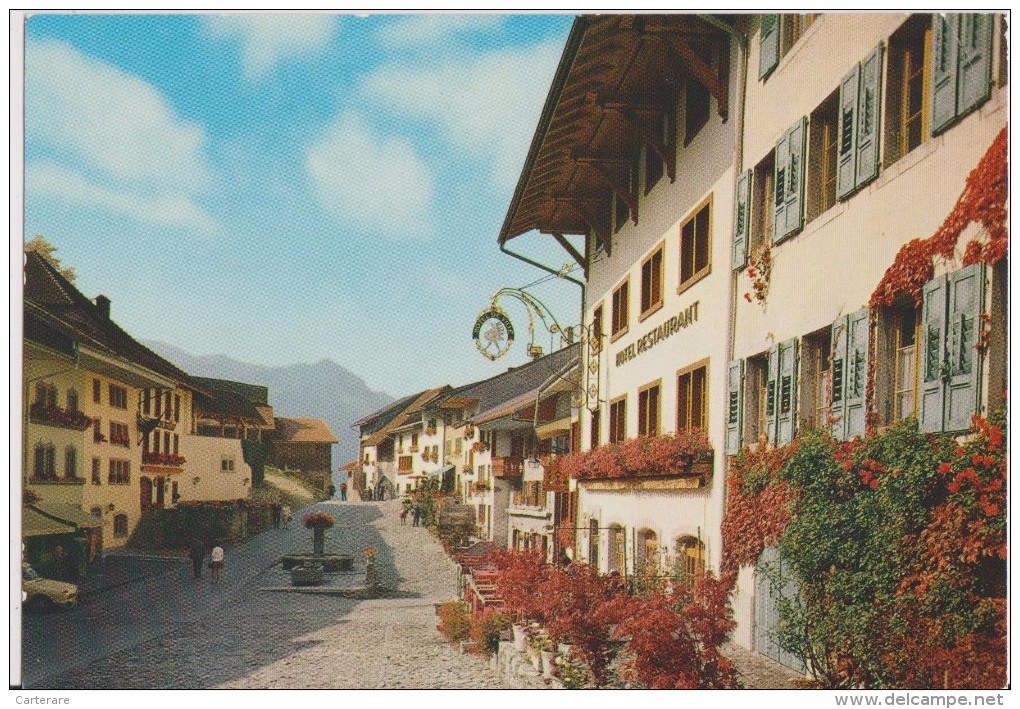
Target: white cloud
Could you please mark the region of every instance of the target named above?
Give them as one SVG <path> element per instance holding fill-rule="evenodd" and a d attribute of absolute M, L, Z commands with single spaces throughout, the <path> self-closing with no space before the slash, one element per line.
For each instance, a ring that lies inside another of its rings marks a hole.
<path fill-rule="evenodd" d="M 459 14 L 423 14 L 404 17 L 384 26 L 379 30 L 378 38 L 381 45 L 389 49 L 407 47 L 432 46 L 450 41 L 455 35 L 481 31 L 487 31 L 500 27 L 504 18 L 494 14 L 467 15 Z"/>
<path fill-rule="evenodd" d="M 300 14 L 251 14 L 208 16 L 204 22 L 211 36 L 239 40 L 242 46 L 243 66 L 247 78 L 259 78 L 269 73 L 282 58 L 289 56 L 306 56 L 322 50 L 327 47 L 336 30 L 337 18 L 331 15 L 310 13 Z"/>
<path fill-rule="evenodd" d="M 216 230 L 216 220 L 187 196 L 170 194 L 146 196 L 94 183 L 79 173 L 50 162 L 31 162 L 26 167 L 26 193 L 33 198 L 55 197 L 64 202 L 79 205 L 86 208 L 98 208 L 114 213 L 130 217 L 142 222 L 166 226 L 188 228 L 206 232 Z"/>
<path fill-rule="evenodd" d="M 179 119 L 166 97 L 150 84 L 109 64 L 89 57 L 64 43 L 48 40 L 28 43 L 26 50 L 26 137 L 97 172 L 110 181 L 153 189 L 194 193 L 212 183 L 212 173 L 204 154 L 205 134 L 202 126 Z"/>
<path fill-rule="evenodd" d="M 409 116 L 421 116 L 439 123 L 451 144 L 477 157 L 491 156 L 494 182 L 502 188 L 511 188 L 515 185 L 526 156 L 550 84 L 562 50 L 562 42 L 556 40 L 532 47 L 491 51 L 470 60 L 447 61 L 437 66 L 384 66 L 366 79 L 364 87 L 370 96 Z"/>
<path fill-rule="evenodd" d="M 308 150 L 306 165 L 318 201 L 325 210 L 342 221 L 395 238 L 427 238 L 432 235 L 434 224 L 432 205 L 433 188 L 431 175 L 408 141 L 402 139 L 375 135 L 360 116 L 350 111 L 338 117 L 319 140 Z"/>

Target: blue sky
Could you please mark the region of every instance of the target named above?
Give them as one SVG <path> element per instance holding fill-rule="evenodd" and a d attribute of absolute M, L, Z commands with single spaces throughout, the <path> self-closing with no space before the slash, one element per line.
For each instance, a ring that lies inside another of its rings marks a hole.
<path fill-rule="evenodd" d="M 568 15 L 114 15 L 31 15 L 25 26 L 25 237 L 42 234 L 59 247 L 58 257 L 78 270 L 77 286 L 88 296 L 108 295 L 114 319 L 137 338 L 165 340 L 196 354 L 218 353 L 268 366 L 332 358 L 365 379 L 373 387 L 398 396 L 443 383 L 462 384 L 525 362 L 527 319 L 523 306 L 507 301 L 519 337 L 510 354 L 494 363 L 480 357 L 469 335 L 475 318 L 499 287 L 532 285 L 546 274 L 499 252 L 496 241 L 573 18 Z M 565 325 L 580 321 L 578 287 L 555 279 L 529 287 Z M 513 248 L 558 268 L 570 259 L 550 238 L 533 234 L 516 239 Z M 539 332 L 536 341 L 549 348 L 549 335 Z"/>

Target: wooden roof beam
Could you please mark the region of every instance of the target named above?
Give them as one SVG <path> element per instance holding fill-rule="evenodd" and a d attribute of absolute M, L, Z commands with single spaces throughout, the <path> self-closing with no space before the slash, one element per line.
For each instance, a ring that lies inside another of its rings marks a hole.
<path fill-rule="evenodd" d="M 621 183 L 617 176 L 606 165 L 613 164 L 617 166 L 624 165 L 628 168 L 628 179 L 633 161 L 614 160 L 605 162 L 598 158 L 580 158 L 578 162 L 585 161 L 606 181 L 619 198 L 623 199 L 629 207 L 632 219 L 636 226 L 638 222 L 638 200 L 637 195 L 630 192 L 629 185 Z"/>
<path fill-rule="evenodd" d="M 552 195 L 551 199 L 575 214 L 578 217 L 594 232 L 598 235 L 606 246 L 607 255 L 611 255 L 610 236 L 607 228 L 585 208 L 579 203 L 590 204 L 594 200 L 590 198 L 582 198 L 566 195 L 558 196 Z M 596 200 L 600 204 L 602 200 Z"/>
<path fill-rule="evenodd" d="M 670 139 L 664 140 L 661 123 L 664 113 L 657 117 L 655 123 L 651 124 L 635 115 L 631 111 L 621 108 L 617 110 L 621 116 L 641 138 L 644 144 L 650 146 L 666 167 L 666 171 L 671 183 L 675 182 L 676 172 L 676 131 L 669 131 Z"/>
<path fill-rule="evenodd" d="M 696 54 L 689 44 L 671 32 L 652 35 L 664 40 L 675 53 L 681 62 L 708 91 L 717 100 L 718 112 L 724 122 L 728 117 L 728 87 L 726 82 Z M 727 61 L 729 57 L 723 56 L 723 63 Z"/>
<path fill-rule="evenodd" d="M 588 270 L 587 264 L 584 258 L 570 242 L 566 239 L 562 233 L 552 231 L 552 235 L 561 246 L 582 269 L 586 279 L 587 278 Z"/>

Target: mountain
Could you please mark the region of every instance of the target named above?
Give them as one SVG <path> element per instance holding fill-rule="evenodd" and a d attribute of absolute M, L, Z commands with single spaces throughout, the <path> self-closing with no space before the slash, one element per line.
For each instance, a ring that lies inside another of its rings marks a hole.
<path fill-rule="evenodd" d="M 325 420 L 340 442 L 333 447 L 334 477 L 338 467 L 358 457 L 357 433 L 350 427 L 352 422 L 396 400 L 392 396 L 369 388 L 364 381 L 340 365 L 326 358 L 317 362 L 274 367 L 245 363 L 223 355 L 194 355 L 168 343 L 157 341 L 142 341 L 145 345 L 189 374 L 230 380 L 266 386 L 269 390 L 269 402 L 277 416 L 319 418 Z"/>

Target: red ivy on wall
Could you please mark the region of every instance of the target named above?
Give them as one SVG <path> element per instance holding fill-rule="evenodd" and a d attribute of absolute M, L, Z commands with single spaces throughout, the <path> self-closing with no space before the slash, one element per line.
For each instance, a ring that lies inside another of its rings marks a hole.
<path fill-rule="evenodd" d="M 973 221 L 982 224 L 988 232 L 988 240 L 982 243 L 973 239 L 966 247 L 962 265 L 980 262 L 995 264 L 1005 256 L 1008 250 L 1007 215 L 1008 180 L 1007 129 L 1003 128 L 977 165 L 967 177 L 965 188 L 954 207 L 940 228 L 931 237 L 915 239 L 904 245 L 874 291 L 870 300 L 870 307 L 891 306 L 899 295 L 910 294 L 916 304 L 920 306 L 923 286 L 934 276 L 934 261 L 937 256 L 949 260 L 955 252 L 962 233 Z"/>

